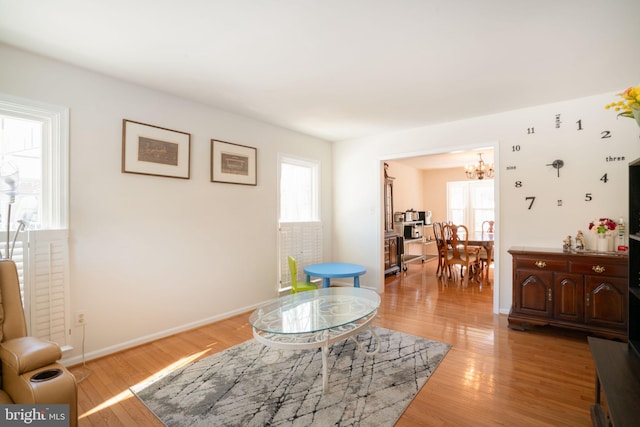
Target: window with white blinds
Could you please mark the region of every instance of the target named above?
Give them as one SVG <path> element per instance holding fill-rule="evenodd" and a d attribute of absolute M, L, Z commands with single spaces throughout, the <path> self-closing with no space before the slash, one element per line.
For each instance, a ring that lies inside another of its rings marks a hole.
<path fill-rule="evenodd" d="M 291 278 L 288 265 L 288 256 L 293 256 L 296 260 L 298 272 L 298 280 L 303 280 L 303 270 L 306 265 L 322 262 L 323 242 L 322 222 L 320 220 L 320 190 L 319 186 L 320 166 L 320 161 L 280 155 L 278 167 L 279 176 L 278 249 L 278 276 L 279 290 L 288 289 L 291 285 Z"/>
<path fill-rule="evenodd" d="M 70 345 L 70 311 L 68 261 L 69 128 L 69 109 L 0 93 L 0 165 L 2 165 L 0 193 L 0 230 L 0 249 L 4 258 L 8 256 L 6 229 L 9 221 L 10 243 L 16 237 L 12 258 L 18 270 L 28 331 L 30 335 L 56 342 L 64 348 Z M 14 235 L 19 228 L 26 230 Z M 8 188 L 9 181 L 15 188 Z M 11 205 L 11 215 L 7 215 Z"/>
<path fill-rule="evenodd" d="M 303 270 L 306 265 L 322 262 L 323 245 L 322 230 L 322 224 L 319 222 L 297 222 L 295 223 L 280 223 L 278 236 L 279 258 L 279 286 L 281 290 L 291 286 L 291 278 L 288 265 L 288 256 L 293 256 L 296 260 L 299 281 L 304 281 Z"/>
<path fill-rule="evenodd" d="M 70 310 L 68 260 L 68 246 L 67 230 L 37 230 L 28 232 L 28 246 L 24 277 L 25 299 L 25 309 L 30 335 L 55 342 L 62 347 L 70 344 L 69 338 L 70 332 Z"/>
<path fill-rule="evenodd" d="M 12 260 L 16 263 L 28 333 L 32 336 L 55 342 L 62 347 L 70 345 L 70 316 L 69 279 L 67 257 L 68 248 L 67 243 L 68 230 L 32 230 L 17 234 Z M 0 237 L 6 242 L 6 232 L 1 232 Z M 12 243 L 15 234 L 11 234 L 10 238 Z"/>

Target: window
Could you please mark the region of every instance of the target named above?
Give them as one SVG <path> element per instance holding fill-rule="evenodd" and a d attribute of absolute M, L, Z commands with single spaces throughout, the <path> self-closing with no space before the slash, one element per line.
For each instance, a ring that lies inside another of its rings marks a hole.
<path fill-rule="evenodd" d="M 278 274 L 279 290 L 289 289 L 291 280 L 288 265 L 288 255 L 297 259 L 298 274 L 302 274 L 303 268 L 307 265 L 322 261 L 322 224 L 320 220 L 319 182 L 320 166 L 319 161 L 307 160 L 281 155 L 279 159 L 279 192 L 278 257 L 279 263 Z M 298 280 L 304 280 L 301 275 Z"/>
<path fill-rule="evenodd" d="M 466 225 L 472 234 L 481 233 L 482 229 L 482 222 L 495 219 L 494 190 L 494 184 L 493 180 L 479 180 L 477 181 L 460 181 L 447 183 L 447 218 L 454 223 Z"/>
<path fill-rule="evenodd" d="M 64 348 L 68 345 L 69 331 L 68 232 L 68 109 L 0 94 L 0 182 L 4 183 L 0 187 L 0 249 L 4 254 L 12 252 L 21 282 L 26 321 L 30 335 L 54 341 Z M 14 195 L 8 194 L 7 176 L 17 184 Z M 25 231 L 17 233 L 22 222 Z M 15 250 L 11 250 L 15 236 Z M 9 205 L 12 211 L 9 217 Z M 7 234 L 7 222 L 10 229 Z"/>
<path fill-rule="evenodd" d="M 42 181 L 41 153 L 42 141 L 42 123 L 38 121 L 16 118 L 8 116 L 0 116 L 0 163 L 0 191 L 6 195 L 8 191 L 15 191 L 14 195 L 7 197 L 2 197 L 0 204 L 0 212 L 7 213 L 10 200 L 12 204 L 12 211 L 13 219 L 23 221 L 28 228 L 40 228 L 41 223 Z M 8 215 L 0 215 L 0 229 L 6 230 Z M 10 188 L 8 182 L 16 183 L 15 189 Z M 10 226 L 15 229 L 15 222 Z"/>
<path fill-rule="evenodd" d="M 19 217 L 11 216 L 16 219 L 29 219 L 29 229 L 58 229 L 67 227 L 68 215 L 68 109 L 11 97 L 0 94 L 0 163 L 9 163 L 18 168 L 19 172 L 18 194 L 12 209 Z M 6 221 L 4 215 L 0 223 L 1 228 L 6 229 Z M 1 211 L 6 212 L 6 199 Z"/>
<path fill-rule="evenodd" d="M 280 194 L 280 207 L 279 218 L 281 222 L 319 221 L 319 205 L 318 201 L 319 195 L 318 187 L 319 163 L 311 161 L 284 157 L 280 157 L 280 180 L 279 184 Z"/>

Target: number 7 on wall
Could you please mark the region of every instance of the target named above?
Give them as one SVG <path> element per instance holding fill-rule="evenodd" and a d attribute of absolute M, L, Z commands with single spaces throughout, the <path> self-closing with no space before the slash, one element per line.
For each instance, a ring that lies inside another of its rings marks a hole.
<path fill-rule="evenodd" d="M 530 203 L 528 207 L 529 210 L 531 210 L 533 205 L 536 198 L 535 196 L 528 196 L 530 197 L 525 197 L 525 200 L 530 201 Z"/>

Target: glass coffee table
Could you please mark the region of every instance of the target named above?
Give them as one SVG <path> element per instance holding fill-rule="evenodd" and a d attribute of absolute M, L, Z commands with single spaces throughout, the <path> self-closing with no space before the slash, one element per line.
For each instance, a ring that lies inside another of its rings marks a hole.
<path fill-rule="evenodd" d="M 380 350 L 380 339 L 370 325 L 376 316 L 380 303 L 380 297 L 376 292 L 361 288 L 335 287 L 337 288 L 325 288 L 288 295 L 268 302 L 254 311 L 249 318 L 254 338 L 263 345 L 278 349 L 297 350 L 320 348 L 322 352 L 323 391 L 328 391 L 328 374 L 327 359 L 330 347 L 333 343 L 350 338 L 355 342 L 360 350 L 368 355 L 375 355 Z M 367 352 L 362 344 L 354 336 L 365 328 L 369 329 L 377 344 L 375 350 Z"/>

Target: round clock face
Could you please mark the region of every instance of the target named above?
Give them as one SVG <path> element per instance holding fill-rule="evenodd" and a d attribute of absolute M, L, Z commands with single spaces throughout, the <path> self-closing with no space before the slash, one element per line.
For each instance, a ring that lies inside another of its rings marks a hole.
<path fill-rule="evenodd" d="M 590 203 L 596 200 L 608 189 L 604 186 L 624 185 L 624 171 L 627 165 L 627 160 L 624 155 L 608 152 L 617 148 L 610 143 L 614 140 L 612 130 L 595 131 L 581 118 L 574 120 L 571 126 L 563 124 L 562 114 L 555 114 L 554 120 L 549 120 L 541 132 L 536 133 L 536 127 L 532 126 L 525 129 L 526 138 L 521 139 L 523 143 L 511 146 L 509 151 L 511 163 L 506 166 L 506 171 L 514 178 L 511 185 L 522 201 L 522 208 L 526 210 L 534 210 L 538 207 L 562 206 L 567 204 L 579 208 L 578 203 Z M 553 144 L 553 149 L 541 148 L 538 137 L 542 134 L 546 141 L 548 136 L 553 134 L 553 128 L 567 132 L 580 132 L 580 140 L 585 139 L 602 145 L 602 154 L 585 150 L 574 137 L 566 139 L 572 141 L 567 143 L 556 135 L 558 142 Z M 546 162 L 534 165 L 534 158 L 547 158 Z M 589 170 L 586 178 L 583 170 Z"/>

